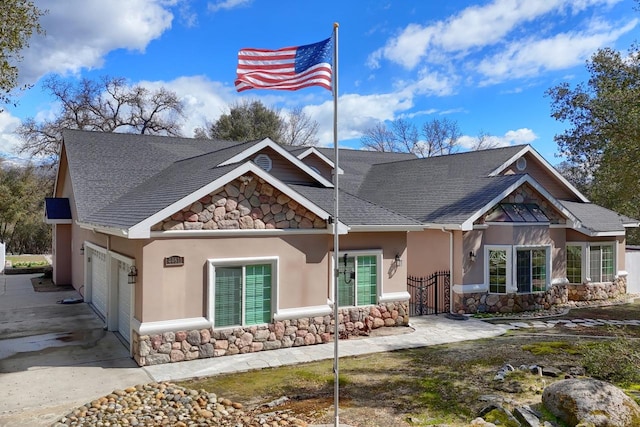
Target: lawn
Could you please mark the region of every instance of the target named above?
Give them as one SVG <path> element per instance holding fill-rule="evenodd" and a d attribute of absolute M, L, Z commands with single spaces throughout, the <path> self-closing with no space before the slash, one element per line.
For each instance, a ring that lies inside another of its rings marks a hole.
<path fill-rule="evenodd" d="M 50 265 L 46 258 L 42 255 L 6 255 L 6 261 L 9 261 L 14 268 L 25 267 L 38 267 Z"/>
<path fill-rule="evenodd" d="M 636 355 L 640 355 L 640 346 L 634 338 L 640 337 L 640 326 L 577 328 L 564 335 L 553 329 L 546 331 L 523 330 L 497 338 L 340 359 L 340 421 L 355 426 L 430 426 L 434 425 L 465 426 L 487 405 L 487 399 L 501 399 L 508 406 L 527 404 L 540 409 L 540 395 L 545 386 L 561 378 L 535 376 L 528 371 L 516 371 L 503 382 L 493 380 L 496 372 L 507 363 L 515 367 L 535 365 L 558 368 L 563 372 L 584 372 L 584 356 L 607 357 L 606 364 L 614 367 L 620 364 L 607 353 L 606 345 L 620 345 L 619 341 L 602 339 L 603 335 L 625 337 L 625 345 L 633 344 Z M 272 407 L 260 409 L 260 405 L 286 396 L 289 400 L 277 409 L 289 410 L 298 417 L 314 423 L 331 423 L 333 415 L 333 383 L 332 360 L 294 366 L 213 377 L 186 382 L 180 385 L 198 389 L 203 388 L 242 403 L 257 410 L 272 411 Z M 616 319 L 640 319 L 640 303 L 597 309 L 573 310 L 567 317 L 582 317 Z M 640 381 L 634 382 L 635 378 L 612 376 L 630 390 L 638 388 Z M 611 372 L 598 372 L 606 376 Z"/>

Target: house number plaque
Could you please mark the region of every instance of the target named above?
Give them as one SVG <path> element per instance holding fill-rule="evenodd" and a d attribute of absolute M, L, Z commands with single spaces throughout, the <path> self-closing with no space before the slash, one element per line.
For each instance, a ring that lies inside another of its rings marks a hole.
<path fill-rule="evenodd" d="M 166 257 L 164 259 L 164 266 L 167 267 L 172 267 L 183 266 L 184 264 L 184 257 L 183 257 L 175 255 L 174 256 Z"/>

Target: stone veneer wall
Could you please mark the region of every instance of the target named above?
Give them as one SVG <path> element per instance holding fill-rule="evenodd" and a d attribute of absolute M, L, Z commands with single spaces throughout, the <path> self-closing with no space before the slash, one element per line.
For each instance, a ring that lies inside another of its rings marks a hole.
<path fill-rule="evenodd" d="M 134 330 L 132 338 L 134 360 L 141 366 L 152 365 L 253 352 L 326 343 L 332 341 L 334 323 L 332 315 L 279 321 L 266 325 L 220 329 L 211 329 L 168 331 L 153 335 L 138 335 Z M 408 326 L 409 320 L 408 301 L 380 304 L 376 306 L 344 308 L 339 310 L 339 323 L 338 330 L 341 339 L 366 334 L 371 330 L 383 327 Z"/>
<path fill-rule="evenodd" d="M 568 299 L 571 301 L 597 301 L 601 300 L 614 299 L 626 293 L 627 285 L 626 277 L 622 276 L 616 278 L 613 282 L 576 284 L 568 284 Z"/>
<path fill-rule="evenodd" d="M 220 191 L 204 197 L 152 227 L 152 231 L 171 230 L 259 229 L 326 229 L 326 222 L 283 193 L 253 174 L 240 177 L 227 185 Z"/>
<path fill-rule="evenodd" d="M 555 305 L 566 304 L 568 300 L 568 294 L 566 285 L 553 285 L 550 289 L 544 292 L 525 294 L 512 293 L 508 294 L 476 293 L 469 293 L 463 294 L 453 293 L 454 312 L 459 314 L 486 313 L 507 313 L 548 309 Z"/>
<path fill-rule="evenodd" d="M 546 292 L 527 294 L 501 294 L 481 293 L 453 294 L 454 312 L 459 314 L 486 313 L 507 313 L 548 309 L 553 306 L 564 305 L 572 301 L 590 301 L 615 299 L 626 293 L 626 277 L 617 277 L 613 282 L 603 283 L 570 284 L 554 285 Z"/>

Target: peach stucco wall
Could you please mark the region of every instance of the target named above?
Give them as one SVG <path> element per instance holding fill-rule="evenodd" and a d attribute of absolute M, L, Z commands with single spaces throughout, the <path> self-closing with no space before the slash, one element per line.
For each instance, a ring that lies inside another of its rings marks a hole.
<path fill-rule="evenodd" d="M 71 256 L 72 224 L 55 224 L 53 227 L 53 250 L 52 254 L 54 262 L 53 278 L 53 282 L 58 285 L 68 285 L 72 283 L 72 261 Z"/>
<path fill-rule="evenodd" d="M 466 254 L 463 269 L 464 273 L 463 284 L 479 284 L 484 282 L 484 245 L 551 245 L 552 279 L 565 277 L 566 262 L 564 254 L 565 240 L 565 228 L 550 228 L 546 226 L 521 226 L 501 225 L 499 226 L 491 226 L 484 230 L 475 230 L 464 233 L 464 245 L 463 254 Z M 469 252 L 475 253 L 476 261 L 470 261 Z"/>
<path fill-rule="evenodd" d="M 273 237 L 249 237 L 158 239 L 146 242 L 143 249 L 143 259 L 139 281 L 143 283 L 142 297 L 141 321 L 146 322 L 175 319 L 207 316 L 208 273 L 208 259 L 246 259 L 260 257 L 278 257 L 278 308 L 293 308 L 326 304 L 328 293 L 328 247 L 331 236 L 327 234 L 317 235 L 297 235 Z M 184 267 L 163 267 L 163 258 L 175 255 L 184 257 Z"/>
<path fill-rule="evenodd" d="M 408 258 L 408 274 L 413 276 L 422 277 L 428 276 L 436 271 L 444 271 L 450 269 L 450 241 L 449 232 L 444 232 L 440 230 L 426 230 L 418 232 L 409 232 L 407 240 L 409 249 Z"/>

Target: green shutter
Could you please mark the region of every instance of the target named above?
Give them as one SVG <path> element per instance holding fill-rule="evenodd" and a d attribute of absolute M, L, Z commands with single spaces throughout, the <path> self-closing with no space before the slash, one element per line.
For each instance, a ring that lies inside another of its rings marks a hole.
<path fill-rule="evenodd" d="M 262 265 L 252 265 L 246 266 L 245 289 L 245 325 L 251 325 L 271 322 L 271 297 L 272 293 L 271 264 L 264 264 Z"/>
<path fill-rule="evenodd" d="M 220 327 L 241 325 L 242 282 L 242 267 L 217 267 L 215 270 L 215 288 L 214 327 Z"/>
<path fill-rule="evenodd" d="M 377 267 L 376 256 L 357 256 L 357 305 L 371 305 L 377 303 Z"/>
<path fill-rule="evenodd" d="M 343 257 L 340 257 L 339 273 L 338 278 L 338 306 L 355 306 L 355 279 L 352 279 L 350 273 L 355 271 L 355 257 L 348 257 L 345 266 Z"/>

